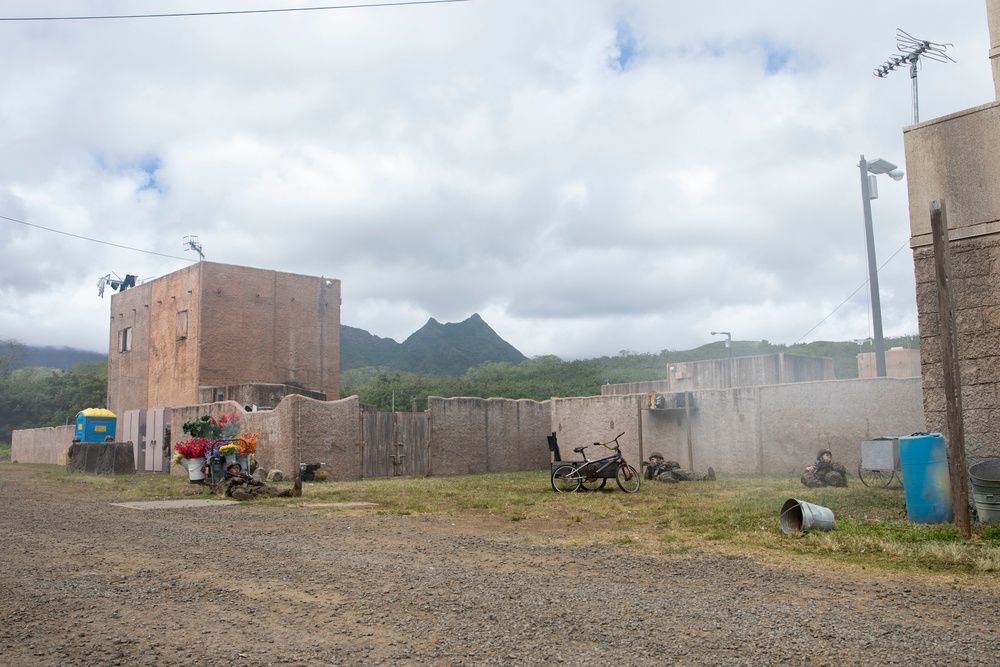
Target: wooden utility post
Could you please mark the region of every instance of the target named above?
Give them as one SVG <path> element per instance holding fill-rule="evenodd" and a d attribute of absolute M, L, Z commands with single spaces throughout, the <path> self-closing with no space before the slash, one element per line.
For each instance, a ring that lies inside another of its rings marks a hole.
<path fill-rule="evenodd" d="M 953 300 L 950 288 L 950 252 L 948 244 L 948 230 L 944 202 L 940 200 L 933 200 L 930 205 L 931 226 L 933 242 L 938 302 L 939 335 L 946 408 L 948 434 L 947 443 L 953 512 L 956 529 L 966 539 L 971 538 L 967 472 L 961 398 L 961 387 L 957 340 L 955 333 Z"/>

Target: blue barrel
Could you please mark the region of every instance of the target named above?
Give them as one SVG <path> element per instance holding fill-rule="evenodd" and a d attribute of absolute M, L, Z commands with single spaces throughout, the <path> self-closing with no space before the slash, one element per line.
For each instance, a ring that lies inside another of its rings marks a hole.
<path fill-rule="evenodd" d="M 944 438 L 940 433 L 899 438 L 899 457 L 903 475 L 907 512 L 909 520 L 914 523 L 945 523 L 953 521 L 949 468 Z"/>

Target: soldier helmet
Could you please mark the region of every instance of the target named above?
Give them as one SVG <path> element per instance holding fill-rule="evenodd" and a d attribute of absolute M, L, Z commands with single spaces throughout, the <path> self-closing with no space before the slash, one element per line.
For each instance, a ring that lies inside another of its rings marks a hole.
<path fill-rule="evenodd" d="M 829 454 L 832 459 L 832 451 L 828 449 L 824 449 L 819 451 L 817 455 L 817 460 L 822 458 L 825 454 Z"/>
<path fill-rule="evenodd" d="M 228 471 L 232 471 L 234 467 L 237 471 L 241 471 L 242 470 L 241 463 L 235 461 L 227 465 L 226 470 Z"/>
<path fill-rule="evenodd" d="M 650 459 L 654 458 L 665 459 L 665 458 L 661 453 L 657 452 L 652 452 L 649 457 Z"/>

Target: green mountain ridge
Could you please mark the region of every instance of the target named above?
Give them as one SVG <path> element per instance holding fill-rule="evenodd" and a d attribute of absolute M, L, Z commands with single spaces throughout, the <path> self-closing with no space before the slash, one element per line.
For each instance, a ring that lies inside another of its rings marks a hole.
<path fill-rule="evenodd" d="M 528 358 L 500 337 L 477 313 L 462 322 L 442 324 L 433 318 L 401 343 L 373 335 L 363 330 L 341 325 L 341 371 L 369 367 L 377 367 L 397 371 L 442 376 L 462 375 L 468 370 L 487 362 L 519 364 Z"/>

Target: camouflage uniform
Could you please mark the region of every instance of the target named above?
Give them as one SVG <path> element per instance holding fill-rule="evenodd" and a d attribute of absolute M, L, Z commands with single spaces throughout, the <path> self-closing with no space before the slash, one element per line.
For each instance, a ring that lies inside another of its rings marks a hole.
<path fill-rule="evenodd" d="M 662 482 L 673 483 L 684 481 L 715 481 L 715 472 L 710 466 L 705 474 L 679 468 L 680 464 L 675 461 L 666 461 L 661 454 L 655 452 L 650 455 L 650 460 L 646 464 L 645 477 L 648 481 L 655 479 Z"/>
<path fill-rule="evenodd" d="M 812 466 L 814 470 L 805 472 L 801 478 L 801 482 L 809 488 L 818 488 L 830 486 L 837 487 L 847 487 L 847 472 L 844 466 L 832 460 L 832 452 L 828 450 L 821 450 L 817 456 L 817 460 Z M 830 455 L 830 460 L 823 460 L 824 455 Z"/>
<path fill-rule="evenodd" d="M 296 497 L 301 496 L 301 479 L 296 478 L 293 488 L 285 490 L 270 487 L 248 475 L 239 471 L 231 472 L 227 469 L 225 476 L 218 489 L 221 494 L 226 497 L 231 497 L 237 500 L 248 500 L 271 497 Z"/>

